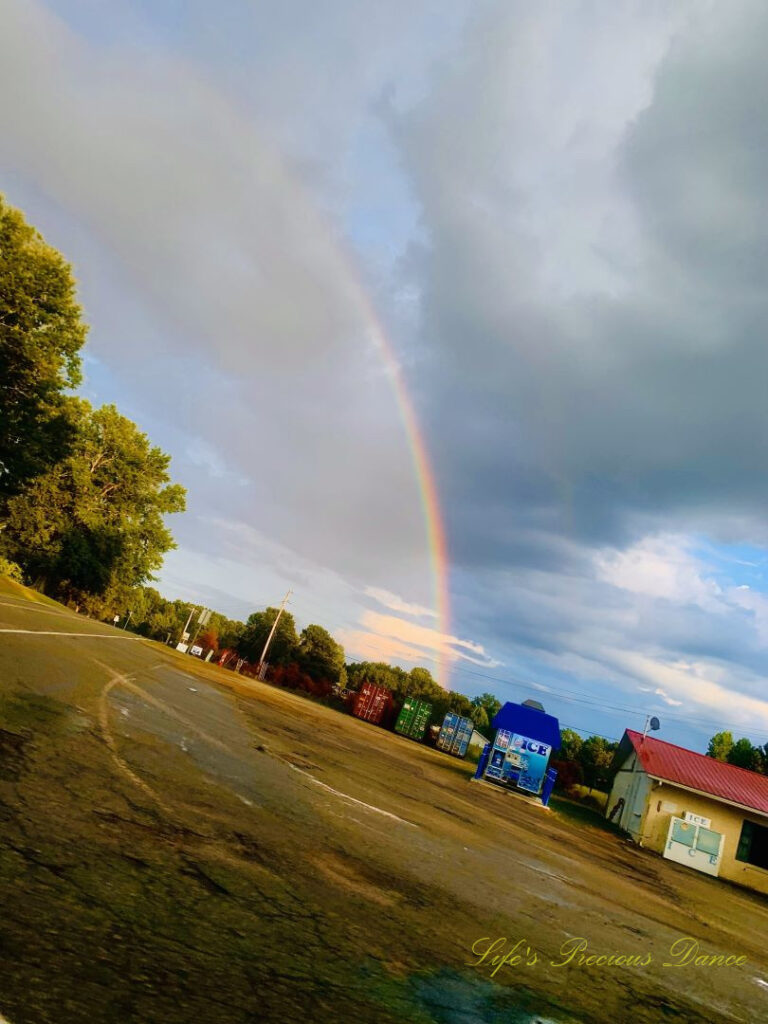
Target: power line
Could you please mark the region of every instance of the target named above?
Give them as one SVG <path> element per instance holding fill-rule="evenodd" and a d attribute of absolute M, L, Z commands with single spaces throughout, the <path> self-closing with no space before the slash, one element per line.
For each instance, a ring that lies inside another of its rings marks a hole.
<path fill-rule="evenodd" d="M 536 689 L 573 702 L 599 707 L 606 710 L 635 714 L 644 714 L 639 708 L 606 703 L 598 699 L 593 699 L 580 695 L 577 691 L 557 690 L 543 684 L 536 684 L 530 681 L 526 681 L 513 676 L 508 679 L 504 679 L 484 673 L 461 667 L 457 671 L 466 675 L 472 675 L 491 680 L 501 685 L 517 687 L 526 687 Z M 691 724 L 714 726 L 728 726 L 741 729 L 745 728 L 744 723 L 738 723 L 721 719 L 712 720 L 674 713 L 664 710 L 664 718 Z"/>

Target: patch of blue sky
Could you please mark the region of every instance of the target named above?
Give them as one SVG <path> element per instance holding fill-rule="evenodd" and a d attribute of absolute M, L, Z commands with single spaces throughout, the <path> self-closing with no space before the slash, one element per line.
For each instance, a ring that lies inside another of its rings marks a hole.
<path fill-rule="evenodd" d="M 744 543 L 734 544 L 717 543 L 704 537 L 697 537 L 689 550 L 691 554 L 707 566 L 709 575 L 721 586 L 748 586 L 754 590 L 768 591 L 768 550 L 753 544 Z"/>
<path fill-rule="evenodd" d="M 344 233 L 366 262 L 371 262 L 375 268 L 387 273 L 391 271 L 419 230 L 419 209 L 411 194 L 405 177 L 397 165 L 396 156 L 385 125 L 377 118 L 364 123 L 356 134 L 345 161 L 344 178 L 349 184 L 342 216 Z"/>

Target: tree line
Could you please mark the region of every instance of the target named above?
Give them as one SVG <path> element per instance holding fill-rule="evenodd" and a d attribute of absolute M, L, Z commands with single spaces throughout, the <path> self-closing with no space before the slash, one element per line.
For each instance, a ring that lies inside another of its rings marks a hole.
<path fill-rule="evenodd" d="M 723 731 L 715 734 L 709 741 L 707 752 L 707 756 L 743 768 L 763 774 L 768 775 L 768 743 L 761 745 L 754 745 L 746 736 L 734 741 L 733 734 L 729 731 Z"/>
<path fill-rule="evenodd" d="M 559 789 L 568 790 L 577 785 L 585 785 L 592 789 L 607 790 L 610 785 L 611 767 L 618 743 L 597 735 L 593 735 L 585 739 L 572 729 L 565 728 L 561 730 L 561 747 L 552 754 L 552 765 L 558 772 L 557 785 Z"/>
<path fill-rule="evenodd" d="M 282 610 L 269 647 L 267 678 L 270 682 L 323 698 L 343 690 L 358 690 L 364 681 L 389 688 L 398 707 L 408 696 L 428 701 L 433 705 L 431 721 L 438 724 L 449 710 L 471 719 L 480 731 L 487 731 L 502 702 L 489 692 L 472 698 L 456 691 L 446 691 L 423 666 L 408 670 L 382 662 L 347 662 L 344 649 L 323 626 L 311 623 L 299 632 L 293 614 Z M 204 628 L 197 628 L 194 613 L 197 607 L 186 601 L 165 599 L 154 587 L 134 587 L 122 611 L 126 628 L 151 639 L 173 644 L 180 640 L 189 618 L 193 613 L 190 639 L 226 666 L 255 675 L 265 644 L 280 611 L 271 607 L 253 613 L 244 621 L 232 619 L 214 610 Z M 102 619 L 111 621 L 114 607 L 104 605 Z"/>

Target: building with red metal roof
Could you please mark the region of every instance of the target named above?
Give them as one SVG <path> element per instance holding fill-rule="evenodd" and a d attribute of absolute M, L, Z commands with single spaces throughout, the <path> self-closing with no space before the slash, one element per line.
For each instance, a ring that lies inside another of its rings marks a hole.
<path fill-rule="evenodd" d="M 661 853 L 668 859 L 711 875 L 719 876 L 768 893 L 768 777 L 632 730 L 625 730 L 614 759 L 614 780 L 607 806 L 607 816 L 627 831 L 637 843 Z"/>

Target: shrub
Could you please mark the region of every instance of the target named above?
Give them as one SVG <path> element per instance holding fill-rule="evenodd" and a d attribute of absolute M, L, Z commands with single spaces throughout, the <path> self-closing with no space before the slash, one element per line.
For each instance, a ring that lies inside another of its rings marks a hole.
<path fill-rule="evenodd" d="M 19 583 L 23 583 L 23 572 L 20 566 L 16 563 L 0 556 L 0 575 L 15 581 Z"/>

